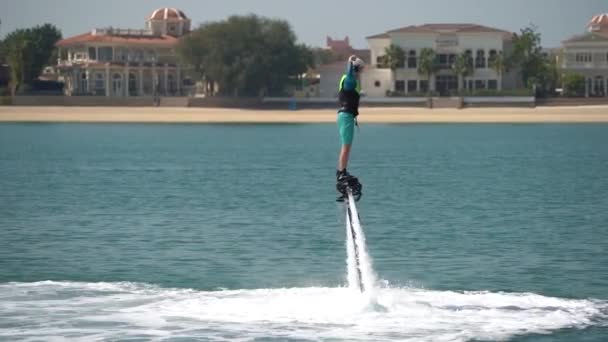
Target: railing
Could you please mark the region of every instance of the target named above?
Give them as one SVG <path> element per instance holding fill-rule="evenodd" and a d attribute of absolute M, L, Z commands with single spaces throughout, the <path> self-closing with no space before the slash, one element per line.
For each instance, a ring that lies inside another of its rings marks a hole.
<path fill-rule="evenodd" d="M 144 29 L 127 29 L 113 28 L 111 27 L 109 28 L 94 29 L 92 32 L 93 35 L 107 35 L 128 36 L 157 36 L 153 31 Z"/>
<path fill-rule="evenodd" d="M 569 68 L 592 69 L 599 69 L 608 68 L 608 64 L 607 60 L 602 62 L 563 62 L 562 64 L 562 68 L 568 69 Z"/>

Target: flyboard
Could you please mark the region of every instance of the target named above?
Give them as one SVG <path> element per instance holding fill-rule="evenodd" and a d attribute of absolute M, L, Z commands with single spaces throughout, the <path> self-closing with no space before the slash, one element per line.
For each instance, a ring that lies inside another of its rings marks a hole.
<path fill-rule="evenodd" d="M 354 250 L 357 284 L 357 286 L 360 292 L 364 292 L 365 290 L 362 271 L 361 248 L 364 247 L 358 245 L 358 238 L 353 215 L 357 215 L 357 222 L 360 222 L 360 218 L 356 206 L 356 202 L 362 197 L 362 186 L 358 179 L 351 175 L 349 175 L 337 182 L 337 189 L 340 194 L 343 194 L 336 200 L 344 203 L 346 215 L 347 239 L 351 239 L 348 243 Z"/>

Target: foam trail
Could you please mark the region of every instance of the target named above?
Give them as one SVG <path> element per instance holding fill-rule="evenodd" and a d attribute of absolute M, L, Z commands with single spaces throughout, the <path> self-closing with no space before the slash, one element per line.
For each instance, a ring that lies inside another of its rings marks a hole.
<path fill-rule="evenodd" d="M 596 333 L 583 330 L 593 326 L 600 335 L 608 329 L 608 301 L 597 299 L 569 299 L 549 297 L 531 293 L 514 293 L 479 291 L 471 292 L 438 291 L 412 288 L 380 287 L 376 289 L 378 302 L 386 307 L 387 311 L 369 310 L 366 295 L 353 295 L 353 290 L 342 288 L 295 288 L 206 291 L 191 289 L 163 288 L 152 284 L 130 283 L 85 283 L 48 281 L 33 283 L 0 283 L 0 341 L 111 341 L 124 340 L 167 341 L 171 340 L 240 341 L 318 340 L 377 341 L 507 341 L 523 335 L 540 334 L 561 334 L 564 329 L 570 329 L 574 341 L 587 340 Z"/>
<path fill-rule="evenodd" d="M 357 247 L 359 256 L 359 266 L 361 271 L 362 281 L 365 291 L 371 294 L 375 293 L 376 279 L 373 269 L 372 261 L 367 251 L 365 237 L 360 222 L 358 213 L 352 193 L 349 193 L 349 203 L 351 211 L 351 216 L 355 237 L 355 243 Z"/>
<path fill-rule="evenodd" d="M 355 243 L 353 238 L 351 229 L 350 224 L 350 220 L 349 215 L 347 210 L 346 212 L 346 220 L 345 218 L 346 226 L 346 232 L 347 240 L 346 238 L 347 258 L 347 275 L 348 285 L 350 289 L 355 290 L 359 290 L 359 277 L 357 268 L 357 264 L 355 248 Z"/>

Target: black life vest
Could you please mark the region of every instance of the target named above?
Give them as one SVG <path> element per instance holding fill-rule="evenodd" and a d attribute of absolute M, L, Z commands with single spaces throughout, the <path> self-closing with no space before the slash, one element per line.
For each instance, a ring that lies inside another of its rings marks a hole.
<path fill-rule="evenodd" d="M 343 85 L 341 82 L 340 87 L 338 95 L 340 106 L 339 112 L 347 112 L 353 114 L 354 117 L 357 117 L 359 113 L 358 111 L 360 99 L 360 94 L 355 90 L 343 90 Z"/>

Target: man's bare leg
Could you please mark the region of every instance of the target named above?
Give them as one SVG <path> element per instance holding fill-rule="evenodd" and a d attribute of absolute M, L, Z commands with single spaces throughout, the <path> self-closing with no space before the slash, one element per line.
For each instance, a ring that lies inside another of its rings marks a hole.
<path fill-rule="evenodd" d="M 350 152 L 351 150 L 351 145 L 349 144 L 343 144 L 341 148 L 339 159 L 338 167 L 338 171 L 342 171 L 346 169 L 348 164 Z"/>

